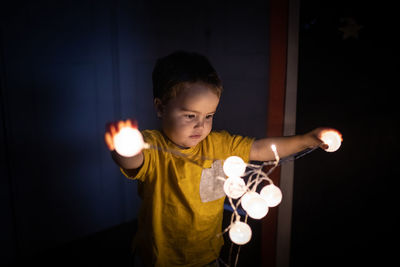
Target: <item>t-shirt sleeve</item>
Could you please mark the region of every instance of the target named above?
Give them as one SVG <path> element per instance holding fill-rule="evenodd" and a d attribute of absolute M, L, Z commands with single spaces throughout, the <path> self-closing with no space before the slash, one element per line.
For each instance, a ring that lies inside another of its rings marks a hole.
<path fill-rule="evenodd" d="M 231 143 L 231 147 L 230 147 L 232 155 L 236 155 L 242 158 L 245 162 L 249 162 L 251 148 L 254 141 L 254 138 L 239 136 L 241 135 L 234 135 L 233 134 Z"/>
<path fill-rule="evenodd" d="M 238 156 L 242 158 L 245 162 L 249 162 L 251 148 L 254 141 L 254 138 L 247 137 L 239 135 L 233 135 L 225 131 L 216 132 L 216 146 L 222 148 L 224 158 L 231 156 Z"/>
<path fill-rule="evenodd" d="M 137 179 L 143 181 L 146 174 L 149 169 L 150 163 L 150 155 L 149 151 L 145 150 L 143 150 L 144 160 L 142 166 L 140 167 L 138 172 L 134 175 L 129 174 L 129 171 L 124 169 L 125 168 L 120 168 L 121 172 L 123 173 L 126 178 L 135 180 Z"/>

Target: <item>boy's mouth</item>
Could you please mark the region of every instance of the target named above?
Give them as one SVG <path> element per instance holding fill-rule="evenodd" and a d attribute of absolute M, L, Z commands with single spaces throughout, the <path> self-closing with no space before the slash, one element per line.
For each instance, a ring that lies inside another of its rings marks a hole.
<path fill-rule="evenodd" d="M 193 139 L 197 139 L 201 138 L 202 135 L 197 134 L 189 136 L 189 137 Z"/>

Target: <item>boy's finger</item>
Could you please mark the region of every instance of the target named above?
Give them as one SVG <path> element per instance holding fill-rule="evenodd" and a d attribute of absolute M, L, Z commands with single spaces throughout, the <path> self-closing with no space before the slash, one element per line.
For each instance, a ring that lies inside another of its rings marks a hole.
<path fill-rule="evenodd" d="M 129 119 L 129 121 L 130 121 L 133 128 L 138 129 L 138 124 L 136 119 Z"/>
<path fill-rule="evenodd" d="M 127 127 L 129 127 L 133 128 L 133 125 L 131 120 L 129 119 L 127 119 L 125 123 L 126 128 Z"/>
<path fill-rule="evenodd" d="M 329 148 L 329 145 L 325 143 L 322 142 L 319 146 L 321 148 L 325 150 Z"/>
<path fill-rule="evenodd" d="M 105 134 L 105 142 L 110 151 L 114 150 L 114 147 L 112 135 L 108 132 L 106 133 Z"/>
<path fill-rule="evenodd" d="M 118 121 L 117 126 L 117 130 L 118 132 L 123 128 L 125 127 L 125 122 L 123 121 Z"/>
<path fill-rule="evenodd" d="M 110 128 L 112 124 L 111 122 L 107 122 L 105 126 L 105 130 L 106 132 L 110 132 Z"/>
<path fill-rule="evenodd" d="M 115 128 L 115 124 L 111 124 L 109 130 L 110 134 L 111 132 L 111 136 L 112 136 L 116 135 L 117 131 L 116 126 Z"/>

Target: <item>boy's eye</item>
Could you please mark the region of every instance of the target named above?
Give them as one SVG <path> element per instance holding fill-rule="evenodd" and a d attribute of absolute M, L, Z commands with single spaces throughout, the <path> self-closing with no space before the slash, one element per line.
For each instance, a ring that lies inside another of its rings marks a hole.
<path fill-rule="evenodd" d="M 185 114 L 184 117 L 188 119 L 194 119 L 196 116 L 193 114 Z"/>
<path fill-rule="evenodd" d="M 212 119 L 214 115 L 212 114 L 208 115 L 207 114 L 206 119 Z"/>

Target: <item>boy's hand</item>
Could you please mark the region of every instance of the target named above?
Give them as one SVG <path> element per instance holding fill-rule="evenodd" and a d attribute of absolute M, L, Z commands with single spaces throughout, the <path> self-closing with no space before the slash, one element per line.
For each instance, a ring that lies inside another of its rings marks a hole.
<path fill-rule="evenodd" d="M 272 137 L 259 139 L 254 141 L 250 151 L 250 160 L 259 161 L 268 161 L 273 160 L 275 156 L 271 149 L 271 145 L 275 145 L 280 157 L 283 158 L 302 151 L 309 148 L 314 148 L 319 147 L 329 152 L 333 152 L 330 150 L 328 151 L 329 145 L 322 140 L 323 134 L 326 132 L 330 132 L 332 131 L 337 133 L 341 139 L 340 133 L 334 129 L 325 127 L 321 127 L 313 130 L 307 133 L 300 135 L 280 137 Z"/>
<path fill-rule="evenodd" d="M 115 149 L 114 138 L 119 132 L 122 128 L 126 127 L 130 127 L 136 129 L 137 129 L 137 121 L 128 119 L 125 121 L 121 120 L 121 121 L 109 123 L 106 125 L 105 142 L 110 151 L 116 150 Z"/>
<path fill-rule="evenodd" d="M 336 130 L 332 128 L 324 127 L 319 127 L 306 134 L 305 134 L 307 146 L 310 148 L 313 148 L 318 146 L 323 149 L 325 150 L 329 148 L 329 145 L 325 143 L 324 142 L 321 138 L 322 134 L 325 132 L 330 131 L 334 131 L 338 133 L 341 136 L 339 132 Z"/>

